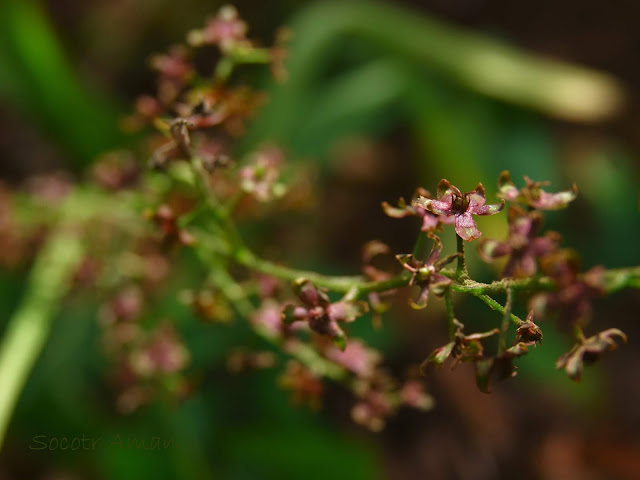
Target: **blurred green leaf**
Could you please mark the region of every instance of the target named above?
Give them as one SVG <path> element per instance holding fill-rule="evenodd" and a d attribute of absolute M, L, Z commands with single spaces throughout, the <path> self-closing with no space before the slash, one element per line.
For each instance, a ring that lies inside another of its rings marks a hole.
<path fill-rule="evenodd" d="M 80 80 L 65 56 L 64 52 L 40 2 L 33 0 L 4 0 L 0 5 L 0 98 L 24 111 L 34 120 L 61 146 L 67 150 L 76 167 L 85 166 L 99 153 L 110 148 L 123 145 L 123 136 L 118 130 L 117 114 L 119 110 L 113 100 L 109 100 L 104 92 L 90 92 Z"/>

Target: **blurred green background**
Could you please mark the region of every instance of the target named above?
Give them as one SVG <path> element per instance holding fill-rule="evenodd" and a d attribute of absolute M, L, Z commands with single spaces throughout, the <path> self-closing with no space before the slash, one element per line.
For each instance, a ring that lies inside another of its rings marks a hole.
<path fill-rule="evenodd" d="M 313 164 L 322 194 L 312 214 L 304 218 L 280 216 L 252 230 L 250 243 L 258 246 L 296 226 L 297 249 L 289 253 L 291 263 L 328 272 L 357 272 L 362 244 L 375 237 L 389 243 L 396 252 L 411 250 L 416 225 L 385 217 L 378 204 L 409 196 L 417 185 L 433 190 L 442 176 L 467 191 L 482 180 L 491 196 L 500 170 L 552 182 L 555 191 L 577 182 L 581 196 L 568 210 L 548 215 L 547 227 L 561 231 L 566 243 L 582 253 L 585 268 L 598 264 L 614 267 L 640 264 L 638 211 L 640 114 L 637 98 L 640 70 L 637 58 L 639 4 L 629 1 L 615 8 L 598 2 L 536 2 L 535 6 L 483 0 L 375 2 L 240 1 L 234 4 L 250 26 L 250 36 L 269 46 L 279 26 L 292 28 L 288 83 L 276 86 L 266 73 L 260 80 L 270 99 L 250 129 L 242 149 L 248 150 L 266 139 L 281 143 L 294 161 Z M 637 314 L 640 302 L 635 292 L 625 292 L 597 303 L 594 329 L 617 326 L 629 334 L 631 343 L 589 371 L 577 386 L 554 369 L 555 360 L 571 343 L 547 325 L 543 345 L 519 363 L 519 377 L 497 387 L 491 397 L 478 393 L 468 370 L 432 372 L 428 379 L 438 404 L 431 413 L 401 412 L 382 434 L 370 434 L 349 422 L 350 397 L 337 387 L 330 389 L 323 409 L 315 414 L 291 405 L 287 394 L 276 386 L 277 371 L 228 374 L 223 357 L 238 343 L 265 349 L 240 320 L 226 326 L 203 326 L 178 303 L 175 292 L 197 278 L 187 260 L 155 309 L 178 323 L 193 356 L 192 369 L 200 374 L 199 388 L 183 403 L 160 402 L 127 416 L 117 414 L 104 379 L 107 361 L 97 344 L 96 302 L 85 295 L 67 302 L 22 395 L 0 458 L 0 479 L 152 478 L 296 479 L 300 478 L 401 479 L 444 478 L 638 478 L 640 474 L 640 394 Z M 3 0 L 0 4 L 0 170 L 2 181 L 19 186 L 34 175 L 64 169 L 79 177 L 100 152 L 136 143 L 117 128 L 138 95 L 154 91 L 147 58 L 179 41 L 218 9 L 221 3 L 198 0 L 41 1 Z M 420 361 L 446 338 L 438 308 L 426 318 L 400 306 L 386 318 L 383 332 L 374 332 L 366 318 L 351 330 L 385 351 L 392 370 Z M 115 447 L 83 452 L 28 450 L 36 435 L 73 438 L 83 435 L 108 441 L 117 436 L 171 439 L 176 446 L 165 451 L 126 450 Z M 0 329 L 20 302 L 27 271 L 13 269 L 0 272 Z M 480 219 L 485 236 L 500 236 L 504 231 L 504 217 Z M 460 315 L 479 316 L 473 299 L 460 305 Z M 489 310 L 475 325 L 480 329 L 497 321 Z M 491 271 L 476 262 L 470 266 L 486 279 Z"/>

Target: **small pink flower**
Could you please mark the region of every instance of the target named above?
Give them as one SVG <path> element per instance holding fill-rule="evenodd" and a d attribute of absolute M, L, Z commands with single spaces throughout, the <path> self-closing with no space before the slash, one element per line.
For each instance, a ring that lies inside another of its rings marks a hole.
<path fill-rule="evenodd" d="M 138 348 L 131 353 L 130 364 L 134 372 L 140 376 L 147 377 L 157 374 L 168 373 L 174 373 L 184 369 L 189 362 L 190 358 L 189 352 L 185 347 L 179 338 L 176 331 L 170 326 L 166 325 L 159 328 L 155 331 L 151 333 L 150 337 Z"/>
<path fill-rule="evenodd" d="M 307 279 L 302 278 L 293 282 L 292 289 L 305 306 L 287 305 L 282 311 L 282 321 L 288 325 L 300 321 L 306 321 L 310 329 L 321 335 L 327 335 L 339 349 L 346 350 L 346 336 L 339 324 L 351 322 L 368 311 L 368 305 L 365 301 L 341 300 L 331 303 L 325 291 L 317 288 Z"/>
<path fill-rule="evenodd" d="M 250 164 L 242 168 L 239 173 L 241 184 L 241 188 L 246 192 L 251 194 L 257 199 L 262 202 L 267 202 L 274 198 L 281 197 L 286 191 L 284 184 L 278 182 L 280 175 L 280 170 L 284 160 L 283 152 L 278 148 L 274 146 L 266 146 L 253 153 Z"/>
<path fill-rule="evenodd" d="M 247 41 L 246 39 L 247 25 L 239 18 L 237 10 L 232 6 L 228 5 L 221 8 L 216 16 L 208 20 L 204 29 L 193 31 L 189 34 L 188 40 L 190 44 L 197 46 L 205 44 L 218 45 L 223 52 L 228 52 L 236 45 Z"/>
<path fill-rule="evenodd" d="M 174 46 L 165 54 L 156 55 L 151 58 L 151 65 L 153 69 L 159 72 L 161 81 L 170 81 L 180 85 L 187 81 L 194 73 L 193 67 L 188 58 L 188 52 L 183 46 Z"/>
<path fill-rule="evenodd" d="M 492 215 L 501 211 L 504 207 L 504 200 L 499 204 L 486 205 L 485 188 L 480 184 L 473 190 L 464 194 L 456 187 L 443 178 L 438 185 L 438 199 L 433 199 L 421 196 L 414 201 L 413 206 L 424 208 L 439 216 L 455 218 L 455 229 L 457 234 L 466 241 L 471 241 L 481 236 L 481 232 L 477 228 L 472 215 Z"/>
<path fill-rule="evenodd" d="M 270 338 L 281 338 L 286 328 L 281 319 L 282 306 L 275 301 L 271 300 L 266 300 L 259 310 L 257 310 L 251 318 L 252 325 Z"/>
<path fill-rule="evenodd" d="M 351 411 L 352 420 L 374 432 L 380 431 L 385 427 L 386 419 L 394 412 L 394 408 L 387 395 L 383 392 L 372 390 L 354 406 Z"/>
<path fill-rule="evenodd" d="M 400 391 L 400 396 L 406 405 L 423 410 L 429 410 L 434 404 L 434 399 L 428 394 L 427 394 L 422 383 L 416 380 L 407 380 L 403 385 Z"/>
<path fill-rule="evenodd" d="M 512 205 L 509 210 L 509 233 L 507 239 L 502 242 L 491 239 L 484 239 L 480 241 L 479 250 L 480 255 L 486 262 L 491 262 L 497 258 L 508 256 L 508 260 L 502 274 L 503 277 L 529 277 L 537 273 L 537 266 L 536 259 L 555 250 L 560 242 L 560 235 L 554 232 L 548 232 L 542 237 L 537 236 L 542 223 L 542 216 L 537 212 L 527 213 L 517 207 Z"/>
<path fill-rule="evenodd" d="M 442 243 L 439 237 L 429 233 L 428 235 L 434 242 L 432 249 L 426 261 L 417 260 L 412 254 L 397 255 L 396 259 L 401 263 L 402 267 L 412 273 L 412 275 L 408 285 L 419 285 L 420 291 L 416 301 L 410 300 L 409 304 L 412 308 L 421 309 L 427 307 L 428 296 L 430 291 L 439 296 L 442 296 L 451 283 L 451 280 L 438 272 L 446 265 L 458 257 L 458 253 L 439 259 L 442 249 Z"/>
<path fill-rule="evenodd" d="M 576 198 L 577 194 L 577 187 L 574 183 L 570 190 L 553 193 L 547 192 L 540 187 L 547 186 L 550 182 L 536 182 L 525 176 L 525 186 L 519 190 L 512 181 L 508 171 L 504 171 L 499 175 L 498 185 L 499 191 L 498 195 L 505 200 L 514 202 L 518 202 L 532 208 L 543 210 L 553 210 L 563 208 Z"/>
<path fill-rule="evenodd" d="M 342 366 L 360 377 L 370 377 L 374 372 L 381 359 L 379 352 L 368 347 L 360 341 L 354 340 L 349 342 L 344 352 L 333 346 L 329 347 L 325 353 L 328 359 Z"/>
<path fill-rule="evenodd" d="M 421 230 L 425 232 L 435 231 L 442 224 L 454 224 L 456 219 L 447 217 L 436 215 L 420 205 L 416 204 L 416 200 L 421 197 L 430 198 L 431 196 L 430 192 L 419 187 L 414 194 L 414 199 L 410 205 L 406 204 L 405 200 L 401 197 L 398 201 L 397 207 L 392 206 L 386 202 L 382 202 L 382 207 L 386 215 L 393 218 L 403 218 L 409 216 L 421 217 L 423 220 Z"/>

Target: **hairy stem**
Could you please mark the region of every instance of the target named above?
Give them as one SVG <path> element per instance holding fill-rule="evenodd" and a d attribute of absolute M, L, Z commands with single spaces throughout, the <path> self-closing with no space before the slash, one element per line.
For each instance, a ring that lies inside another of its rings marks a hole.
<path fill-rule="evenodd" d="M 457 245 L 457 251 L 459 255 L 457 262 L 456 274 L 460 279 L 464 279 L 469 277 L 467 269 L 465 256 L 464 251 L 464 240 L 458 235 L 456 235 Z"/>
<path fill-rule="evenodd" d="M 492 309 L 500 313 L 505 314 L 505 308 L 498 302 L 489 296 L 487 295 L 476 295 L 477 299 L 478 298 L 486 304 Z M 509 312 L 508 318 L 517 326 L 520 326 L 523 322 L 520 318 L 513 314 Z"/>
<path fill-rule="evenodd" d="M 444 296 L 445 300 L 446 310 L 448 322 L 449 332 L 449 338 L 452 342 L 455 338 L 456 330 L 455 317 L 455 313 L 453 307 L 451 295 L 451 290 L 448 288 Z"/>
<path fill-rule="evenodd" d="M 499 356 L 504 353 L 507 348 L 507 345 L 509 326 L 511 318 L 511 313 L 513 301 L 513 289 L 509 287 L 506 292 L 506 299 L 503 313 L 503 317 L 499 335 L 498 348 L 497 352 Z"/>

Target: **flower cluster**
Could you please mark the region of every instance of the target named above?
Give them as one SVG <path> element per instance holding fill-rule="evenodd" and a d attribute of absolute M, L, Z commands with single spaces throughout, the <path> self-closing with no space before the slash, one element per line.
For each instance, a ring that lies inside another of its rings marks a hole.
<path fill-rule="evenodd" d="M 449 357 L 453 359 L 452 368 L 462 362 L 472 362 L 475 366 L 477 387 L 487 394 L 490 390 L 490 384 L 493 376 L 499 379 L 509 378 L 515 376 L 517 370 L 513 362 L 515 358 L 525 355 L 531 347 L 542 342 L 542 333 L 538 326 L 533 322 L 533 312 L 529 312 L 526 322 L 522 322 L 516 330 L 516 337 L 511 346 L 493 356 L 486 356 L 482 341 L 499 334 L 499 330 L 495 329 L 485 332 L 465 335 L 463 331 L 464 325 L 454 319 L 455 330 L 452 341 L 432 352 L 423 363 L 423 368 L 430 364 L 440 368 Z"/>
<path fill-rule="evenodd" d="M 393 299 L 404 289 L 418 290 L 408 303 L 422 315 L 437 315 L 437 309 L 427 309 L 430 294 L 444 303 L 450 340 L 429 355 L 422 365 L 473 364 L 479 389 L 489 393 L 494 379 L 507 379 L 516 375 L 516 361 L 543 341 L 539 320 L 556 316 L 560 325 L 573 332 L 577 343 L 556 365 L 577 381 L 587 366 L 627 338 L 619 329 L 609 329 L 588 338 L 582 333 L 592 313 L 591 300 L 619 288 L 640 286 L 637 270 L 629 269 L 612 284 L 603 266 L 582 272 L 576 254 L 560 247 L 560 234 L 542 231 L 544 210 L 563 208 L 576 198 L 577 188 L 555 193 L 545 191 L 547 183 L 524 178 L 524 186 L 518 188 L 505 171 L 498 180 L 498 202 L 491 204 L 481 183 L 466 193 L 443 178 L 438 184 L 435 195 L 419 187 L 408 202 L 401 198 L 395 206 L 382 202 L 383 211 L 392 218 L 417 218 L 415 248 L 400 253 L 379 241 L 368 242 L 363 251 L 361 276 L 335 276 L 294 269 L 265 259 L 255 251 L 257 234 L 247 243 L 242 235 L 253 231 L 248 220 L 295 203 L 296 187 L 304 199 L 311 197 L 309 182 L 295 187 L 282 148 L 267 142 L 239 157 L 239 142 L 248 121 L 264 100 L 263 94 L 237 82 L 236 69 L 260 63 L 282 72 L 283 47 L 261 48 L 247 38 L 248 29 L 234 8 L 225 7 L 201 29 L 190 32 L 187 42 L 151 59 L 158 76 L 157 94 L 140 98 L 127 124 L 130 129 L 153 127 L 145 147 L 152 172 L 142 173 L 131 152 L 118 151 L 101 158 L 90 174 L 108 205 L 84 229 L 88 253 L 74 277 L 77 283 L 93 286 L 106 298 L 99 315 L 105 349 L 114 359 L 114 376 L 120 408 L 130 412 L 165 392 L 179 398 L 190 390 L 187 368 L 191 357 L 176 323 L 165 320 L 163 307 L 154 301 L 176 285 L 167 279 L 192 278 L 170 268 L 185 258 L 205 280 L 198 286 L 183 286 L 178 296 L 186 306 L 184 313 L 201 328 L 233 328 L 235 317 L 246 317 L 248 328 L 265 343 L 254 350 L 234 346 L 226 357 L 228 370 L 239 374 L 250 369 L 281 368 L 280 385 L 291 392 L 294 402 L 320 408 L 327 380 L 336 381 L 353 393 L 352 420 L 376 432 L 402 407 L 429 409 L 435 404 L 417 375 L 418 365 L 409 368 L 405 376 L 392 375 L 381 351 L 367 344 L 350 324 L 373 317 L 374 325 L 382 331 L 381 316 L 394 307 Z M 474 298 L 502 316 L 494 329 L 476 331 L 455 314 L 463 295 Z M 5 250 L 26 255 L 21 234 L 5 190 L 0 188 L 0 231 Z M 479 256 L 488 262 L 505 262 L 499 279 L 488 284 L 474 280 L 467 267 L 468 242 L 477 240 Z M 507 207 L 508 232 L 503 240 L 483 238 L 474 216 L 496 215 Z M 39 196 L 33 200 L 42 208 L 66 198 L 72 190 L 69 181 L 53 180 L 38 184 Z M 199 72 L 193 57 L 201 46 L 216 47 L 214 74 Z M 456 232 L 456 252 L 449 255 L 439 234 L 449 227 Z M 138 209 L 126 215 L 115 204 L 151 205 L 143 222 Z M 410 352 L 418 363 L 426 352 Z M 407 308 L 393 310 L 396 315 L 409 315 Z M 116 250 L 116 245 L 126 245 L 125 252 Z M 278 351 L 288 358 L 282 365 Z"/>
<path fill-rule="evenodd" d="M 572 185 L 571 190 L 563 191 L 555 193 L 549 193 L 542 189 L 543 186 L 547 186 L 550 182 L 536 182 L 525 176 L 525 186 L 519 190 L 512 181 L 508 171 L 503 171 L 500 175 L 498 182 L 499 191 L 498 195 L 505 200 L 523 204 L 532 209 L 547 210 L 553 210 L 563 208 L 576 198 L 578 190 L 576 184 Z"/>
<path fill-rule="evenodd" d="M 500 204 L 486 204 L 485 191 L 481 184 L 471 191 L 464 193 L 444 179 L 439 183 L 436 197 L 432 198 L 428 191 L 419 188 L 409 206 L 401 198 L 396 208 L 383 202 L 383 208 L 388 215 L 395 218 L 414 216 L 423 218 L 422 231 L 427 231 L 434 244 L 431 254 L 424 260 L 417 260 L 412 253 L 397 256 L 404 269 L 411 273 L 407 284 L 420 286 L 418 300 L 409 302 L 415 308 L 426 307 L 429 292 L 433 291 L 438 296 L 449 295 L 457 274 L 465 275 L 463 263 L 458 273 L 441 270 L 456 257 L 451 255 L 438 261 L 442 248 L 441 240 L 432 233 L 453 222 L 457 236 L 466 241 L 471 241 L 481 236 L 472 215 L 491 215 L 500 212 L 507 201 L 511 203 L 508 210 L 508 234 L 505 240 L 481 239 L 478 246 L 480 257 L 490 263 L 505 256 L 506 262 L 502 271 L 502 278 L 534 279 L 540 270 L 552 286 L 551 291 L 542 291 L 534 294 L 529 301 L 530 314 L 526 321 L 519 320 L 515 342 L 508 348 L 506 344 L 506 330 L 495 329 L 488 332 L 465 335 L 461 332 L 464 326 L 455 318 L 450 318 L 451 342 L 433 352 L 424 364 L 441 365 L 448 356 L 454 358 L 455 362 L 474 362 L 480 389 L 488 392 L 490 377 L 506 378 L 515 375 L 514 359 L 527 353 L 530 346 L 541 340 L 542 334 L 538 326 L 533 323 L 533 313 L 538 319 L 556 314 L 560 323 L 581 330 L 591 314 L 591 299 L 603 293 L 603 268 L 598 266 L 581 275 L 577 258 L 570 250 L 560 250 L 561 236 L 555 232 L 541 232 L 544 210 L 563 208 L 576 198 L 577 188 L 556 193 L 547 192 L 543 188 L 548 182 L 535 182 L 525 176 L 525 186 L 518 189 L 512 181 L 508 172 L 502 172 L 498 181 L 498 195 L 502 200 Z M 596 343 L 601 352 L 609 350 L 612 342 L 599 342 L 579 342 L 569 354 L 558 361 L 558 368 L 564 368 L 572 379 L 578 379 L 581 368 L 574 366 L 585 356 L 579 352 L 592 351 Z M 481 341 L 499 334 L 501 347 L 496 355 L 486 355 Z M 458 251 L 459 261 L 463 259 L 463 251 Z M 502 323 L 512 320 L 506 317 Z"/>
<path fill-rule="evenodd" d="M 537 271 L 537 259 L 556 250 L 560 242 L 560 235 L 555 232 L 546 232 L 544 236 L 538 237 L 542 222 L 542 216 L 538 211 L 526 212 L 517 206 L 513 205 L 508 210 L 509 233 L 505 241 L 501 241 L 490 239 L 482 239 L 479 245 L 480 256 L 487 262 L 491 262 L 498 258 L 507 257 L 507 262 L 502 273 L 502 277 L 518 277 L 525 278 L 534 275 Z"/>

